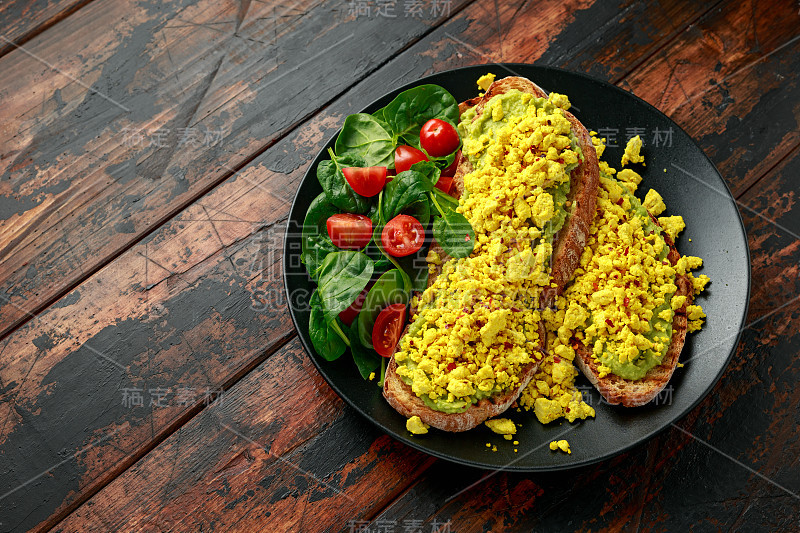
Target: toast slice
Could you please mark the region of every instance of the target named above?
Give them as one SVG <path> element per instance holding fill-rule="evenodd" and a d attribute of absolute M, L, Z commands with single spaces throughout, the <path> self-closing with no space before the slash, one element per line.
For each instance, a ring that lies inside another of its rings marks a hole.
<path fill-rule="evenodd" d="M 610 373 L 601 379 L 598 362 L 592 357 L 592 351 L 577 340 L 575 363 L 608 403 L 614 405 L 622 405 L 626 407 L 641 406 L 653 400 L 663 390 L 675 371 L 684 344 L 688 326 L 687 307 L 692 304 L 693 285 L 686 275 L 676 275 L 675 284 L 677 288 L 674 296 L 687 296 L 685 304 L 674 312 L 671 341 L 661 364 L 650 369 L 641 380 L 631 381 Z M 667 235 L 663 234 L 664 239 L 669 248 L 668 259 L 674 267 L 681 258 L 673 240 Z M 651 215 L 651 219 L 658 225 L 656 218 Z"/>
<path fill-rule="evenodd" d="M 543 295 L 548 303 L 552 303 L 556 294 L 560 294 L 577 266 L 594 216 L 599 177 L 598 159 L 588 131 L 572 114 L 565 112 L 580 145 L 584 158 L 572 172 L 569 198 L 571 207 L 567 220 L 556 238 L 551 264 L 554 279 L 556 286 Z M 384 381 L 383 394 L 390 405 L 405 417 L 418 416 L 428 425 L 446 431 L 458 432 L 472 429 L 487 419 L 502 413 L 512 405 L 533 377 L 543 356 L 540 352 L 534 357 L 535 361 L 528 364 L 522 370 L 518 387 L 503 394 L 480 400 L 461 413 L 446 413 L 435 410 L 426 405 L 396 373 L 397 367 L 394 357 L 390 360 Z M 482 113 L 484 105 L 495 95 L 515 89 L 541 97 L 548 96 L 542 89 L 529 80 L 519 77 L 507 77 L 493 83 L 483 96 L 474 98 L 458 105 L 460 113 L 476 106 L 477 116 Z M 461 159 L 454 178 L 455 197 L 459 198 L 464 192 L 464 177 L 474 169 L 466 157 Z M 445 263 L 449 258 L 434 240 L 431 247 Z M 441 264 L 429 275 L 428 286 L 432 285 L 441 272 Z M 540 339 L 545 339 L 544 325 L 539 323 Z"/>
<path fill-rule="evenodd" d="M 461 432 L 469 430 L 479 425 L 486 420 L 499 415 L 506 411 L 516 400 L 535 374 L 542 356 L 539 356 L 535 361 L 525 366 L 520 376 L 520 385 L 514 390 L 479 400 L 462 413 L 447 413 L 435 410 L 426 405 L 422 399 L 412 392 L 411 387 L 401 380 L 396 373 L 397 367 L 394 357 L 391 358 L 386 371 L 383 390 L 384 396 L 390 405 L 404 417 L 419 416 L 422 421 L 431 426 L 444 431 L 455 432 Z M 544 326 L 540 323 L 540 338 L 544 340 Z"/>

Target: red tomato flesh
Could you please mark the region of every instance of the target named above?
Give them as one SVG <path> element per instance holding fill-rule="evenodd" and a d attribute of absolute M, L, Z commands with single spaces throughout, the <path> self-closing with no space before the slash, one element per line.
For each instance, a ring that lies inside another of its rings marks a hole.
<path fill-rule="evenodd" d="M 387 172 L 387 167 L 347 167 L 342 169 L 344 175 L 348 183 L 355 192 L 362 196 L 369 197 L 375 196 L 382 190 L 386 180 Z"/>
<path fill-rule="evenodd" d="M 330 216 L 326 224 L 329 237 L 334 244 L 341 249 L 356 250 L 364 248 L 369 242 L 372 236 L 372 222 L 370 218 L 364 215 L 345 213 L 341 213 Z"/>
<path fill-rule="evenodd" d="M 420 143 L 423 149 L 430 155 L 434 157 L 443 157 L 453 152 L 458 148 L 460 141 L 458 133 L 453 125 L 441 119 L 431 119 L 422 126 L 420 133 Z"/>
<path fill-rule="evenodd" d="M 364 301 L 371 285 L 370 284 L 363 290 L 352 304 L 338 315 L 342 322 L 348 326 L 351 326 L 363 306 Z"/>
<path fill-rule="evenodd" d="M 437 182 L 435 186 L 439 189 L 446 194 L 450 195 L 452 189 L 454 178 L 451 176 L 441 176 Z"/>
<path fill-rule="evenodd" d="M 396 174 L 410 169 L 412 165 L 421 161 L 428 161 L 428 159 L 424 152 L 408 145 L 399 145 L 395 151 L 395 166 Z"/>
<path fill-rule="evenodd" d="M 372 342 L 375 350 L 379 355 L 390 358 L 400 338 L 404 327 L 406 312 L 406 304 L 397 303 L 389 306 L 383 309 L 378 316 L 374 325 L 372 333 Z"/>
<path fill-rule="evenodd" d="M 412 216 L 401 214 L 393 218 L 384 226 L 381 236 L 381 243 L 388 254 L 394 257 L 403 257 L 414 253 L 422 247 L 425 239 L 425 234 L 424 229 L 419 221 Z"/>

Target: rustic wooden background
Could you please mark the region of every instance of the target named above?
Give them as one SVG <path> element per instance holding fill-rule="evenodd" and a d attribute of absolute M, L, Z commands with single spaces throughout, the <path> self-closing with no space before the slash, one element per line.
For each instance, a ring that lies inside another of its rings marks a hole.
<path fill-rule="evenodd" d="M 237 0 L 7 0 L 0 8 L 0 531 L 215 530 L 335 531 L 686 530 L 800 530 L 800 302 L 800 218 L 796 206 L 800 169 L 800 5 L 794 1 L 471 1 L 397 0 L 392 18 L 381 2 Z M 312 159 L 347 114 L 396 86 L 448 68 L 501 61 L 553 65 L 587 73 L 629 90 L 664 111 L 695 138 L 721 171 L 739 203 L 751 246 L 753 287 L 747 328 L 732 363 L 710 395 L 680 423 L 630 452 L 591 467 L 551 475 L 492 474 L 435 460 L 387 437 L 345 405 L 318 374 L 296 338 L 282 295 L 280 240 L 294 191 Z"/>

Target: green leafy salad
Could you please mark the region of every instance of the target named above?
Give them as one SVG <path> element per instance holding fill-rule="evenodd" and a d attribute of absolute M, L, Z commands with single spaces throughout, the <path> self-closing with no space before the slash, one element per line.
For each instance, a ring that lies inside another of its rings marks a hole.
<path fill-rule="evenodd" d="M 427 84 L 404 91 L 387 105 L 372 114 L 358 113 L 347 117 L 332 149 L 328 149 L 329 159 L 318 163 L 316 174 L 323 192 L 312 201 L 303 223 L 301 260 L 317 286 L 310 299 L 309 333 L 316 352 L 327 361 L 336 360 L 349 350 L 362 377 L 367 380 L 380 366 L 382 384 L 386 359 L 391 356 L 405 326 L 407 308 L 412 292 L 423 290 L 427 286 L 428 266 L 424 256 L 433 238 L 448 255 L 455 258 L 468 257 L 473 250 L 475 235 L 468 221 L 457 209 L 459 201 L 452 195 L 454 174 L 460 159 L 461 142 L 456 127 L 459 120 L 458 104 L 452 95 L 440 86 Z"/>

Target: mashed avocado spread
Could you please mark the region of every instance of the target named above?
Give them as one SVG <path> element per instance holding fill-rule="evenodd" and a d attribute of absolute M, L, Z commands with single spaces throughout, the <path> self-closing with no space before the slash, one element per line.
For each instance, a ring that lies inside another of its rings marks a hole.
<path fill-rule="evenodd" d="M 570 106 L 565 96 L 552 94 L 546 100 L 514 90 L 494 97 L 487 102 L 480 118 L 472 109 L 463 113 L 459 127 L 463 143 L 462 151 L 473 165 L 473 171 L 464 177 L 465 193 L 460 200 L 458 209 L 472 225 L 476 236 L 475 250 L 470 257 L 445 261 L 437 280 L 413 303 L 418 309 L 407 334 L 401 340 L 395 358 L 398 376 L 431 408 L 448 413 L 461 412 L 481 399 L 516 388 L 523 369 L 542 358 L 539 325 L 542 319 L 538 309 L 541 290 L 551 281 L 549 259 L 552 253 L 552 236 L 563 226 L 567 212 L 566 200 L 570 186 L 570 173 L 578 164 L 582 155 L 563 110 Z M 436 263 L 439 257 L 429 253 L 429 262 Z"/>
<path fill-rule="evenodd" d="M 683 298 L 674 301 L 676 270 L 667 259 L 669 248 L 664 240 L 661 229 L 653 222 L 645 208 L 624 183 L 602 172 L 598 201 L 598 214 L 591 229 L 591 233 L 573 284 L 565 292 L 567 310 L 564 323 L 584 345 L 591 349 L 604 375 L 609 372 L 629 380 L 642 379 L 649 369 L 660 364 L 671 342 L 674 310 L 683 305 Z"/>

